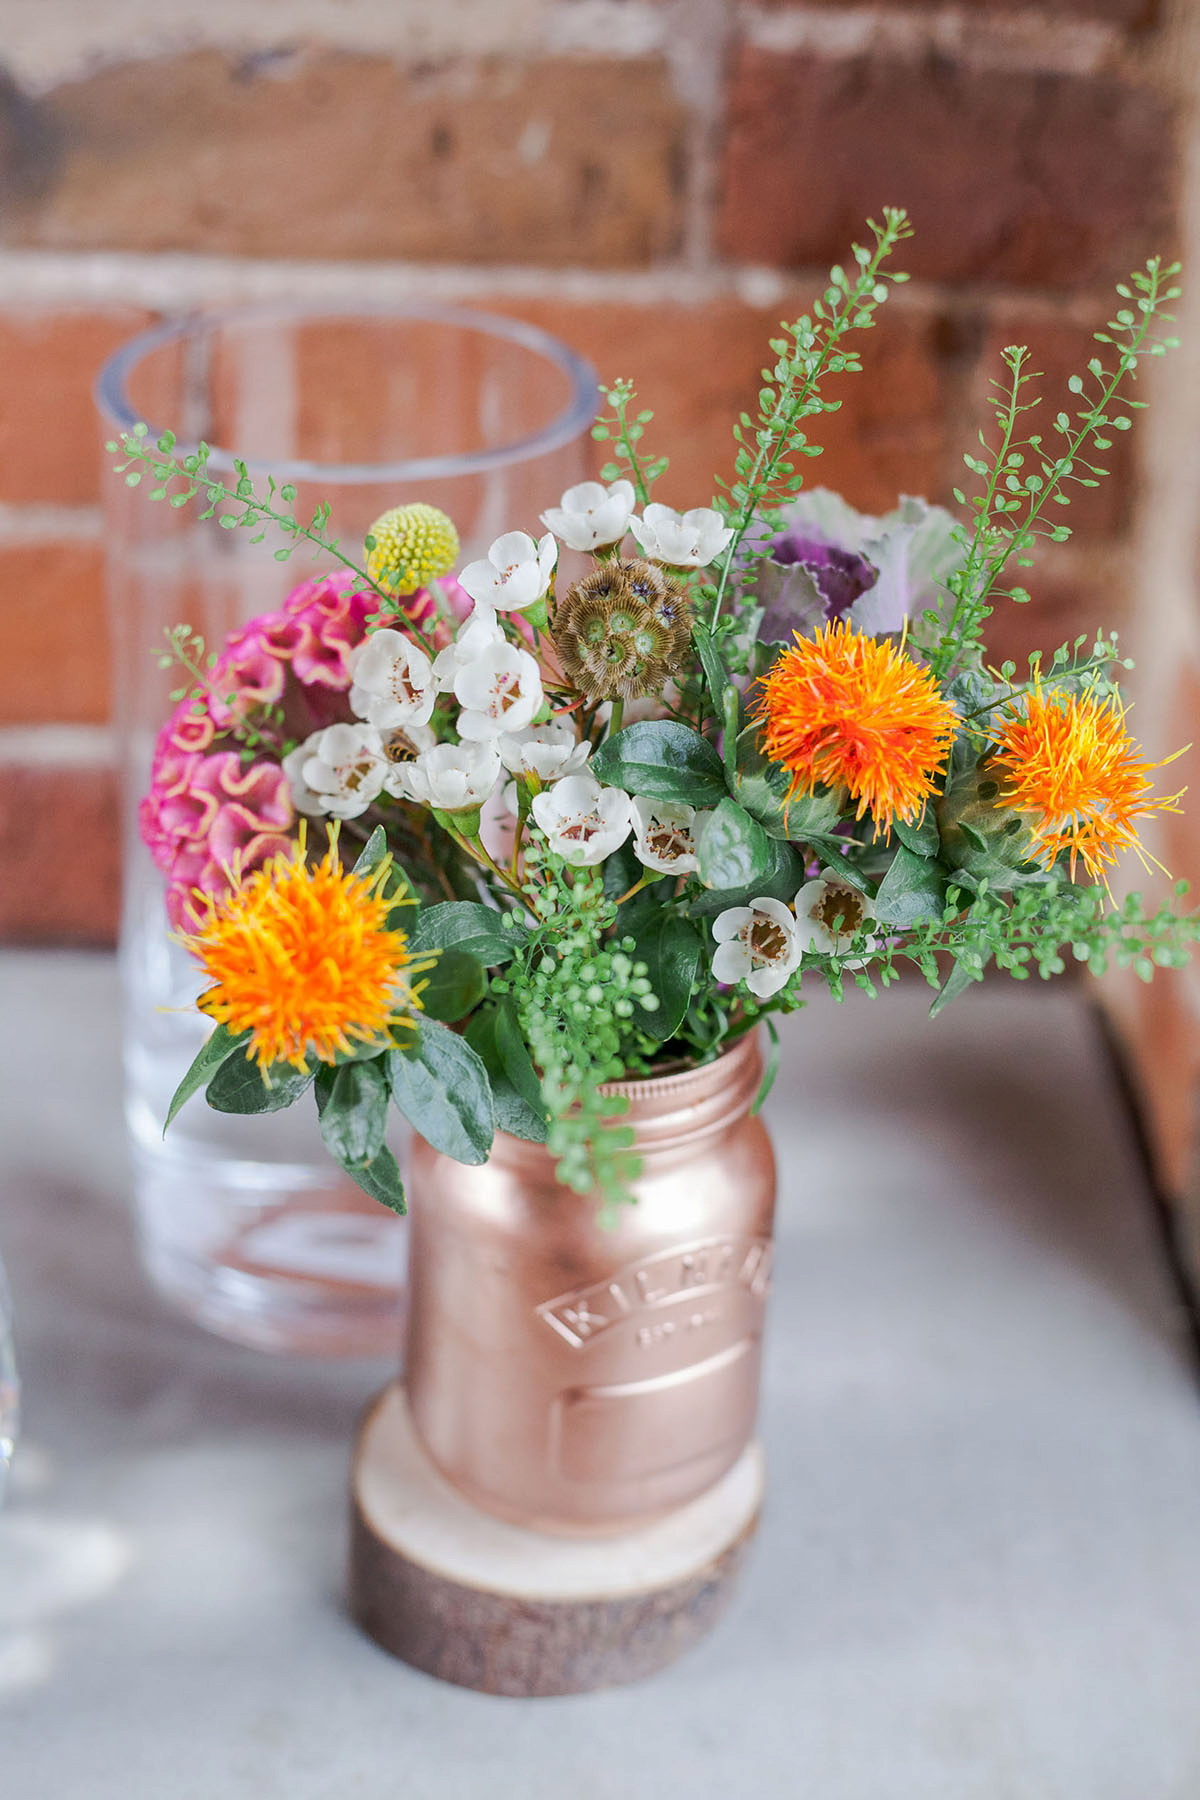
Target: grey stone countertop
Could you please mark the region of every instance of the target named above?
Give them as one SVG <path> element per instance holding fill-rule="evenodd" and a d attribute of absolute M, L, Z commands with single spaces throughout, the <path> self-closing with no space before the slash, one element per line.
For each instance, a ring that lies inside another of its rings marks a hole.
<path fill-rule="evenodd" d="M 763 1427 L 770 1465 L 768 1507 L 748 1572 L 725 1623 L 695 1652 L 647 1685 L 574 1699 L 514 1702 L 448 1688 L 394 1663 L 355 1630 L 340 1606 L 348 1446 L 361 1403 L 390 1374 L 387 1365 L 274 1359 L 227 1345 L 171 1315 L 143 1285 L 132 1255 L 118 1086 L 115 964 L 103 955 L 7 953 L 0 961 L 0 1241 L 14 1288 L 27 1422 L 0 1534 L 0 1796 L 20 1800 L 563 1800 L 1198 1800 L 1200 1772 L 1200 1398 L 1141 1171 L 1081 989 L 994 985 L 969 993 L 931 1026 L 921 985 L 837 1008 L 820 1000 L 787 1027 L 784 1063 L 770 1107 L 782 1175 L 779 1262 L 770 1323 Z"/>

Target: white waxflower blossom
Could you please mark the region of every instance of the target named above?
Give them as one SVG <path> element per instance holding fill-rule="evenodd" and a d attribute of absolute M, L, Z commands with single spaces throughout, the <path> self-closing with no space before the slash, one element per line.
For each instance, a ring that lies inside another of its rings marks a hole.
<path fill-rule="evenodd" d="M 753 994 L 764 999 L 778 992 L 801 963 L 802 949 L 793 915 L 785 903 L 769 897 L 755 897 L 748 906 L 730 907 L 714 918 L 712 929 L 718 946 L 712 961 L 713 976 L 718 982 L 731 985 L 744 981 Z"/>
<path fill-rule="evenodd" d="M 456 744 L 443 743 L 423 752 L 412 761 L 396 765 L 396 779 L 407 798 L 448 813 L 480 808 L 492 795 L 501 772 L 500 758 L 490 743 L 468 743 Z"/>
<path fill-rule="evenodd" d="M 453 691 L 462 709 L 457 722 L 458 735 L 465 740 L 483 741 L 520 731 L 532 723 L 544 700 L 541 676 L 536 659 L 528 652 L 506 642 L 486 649 L 457 672 Z"/>
<path fill-rule="evenodd" d="M 371 633 L 346 659 L 352 683 L 348 702 L 357 716 L 379 729 L 426 724 L 433 712 L 437 692 L 430 659 L 414 641 L 397 630 L 382 628 Z"/>
<path fill-rule="evenodd" d="M 438 653 L 433 662 L 433 674 L 438 693 L 452 692 L 459 671 L 484 652 L 504 643 L 506 639 L 491 607 L 477 603 L 473 612 L 461 626 L 454 641 Z"/>
<path fill-rule="evenodd" d="M 533 798 L 533 817 L 555 851 L 572 865 L 587 866 L 599 863 L 624 843 L 631 829 L 631 797 L 621 789 L 603 786 L 590 775 L 569 775 Z"/>
<path fill-rule="evenodd" d="M 284 758 L 282 764 L 297 809 L 311 815 L 347 819 L 362 815 L 382 791 L 389 769 L 379 731 L 367 724 L 337 724 L 316 732 Z"/>
<path fill-rule="evenodd" d="M 469 563 L 458 575 L 459 584 L 475 602 L 500 610 L 521 611 L 541 600 L 548 591 L 557 559 L 557 545 L 552 532 L 547 532 L 536 542 L 524 531 L 512 531 L 493 541 L 486 558 Z"/>
<path fill-rule="evenodd" d="M 632 813 L 635 848 L 639 861 L 647 868 L 669 875 L 682 875 L 696 872 L 699 866 L 696 848 L 699 831 L 712 815 L 682 803 L 654 800 L 639 796 L 632 800 Z"/>
<path fill-rule="evenodd" d="M 566 720 L 552 719 L 540 724 L 530 726 L 519 732 L 505 733 L 496 740 L 496 746 L 506 769 L 513 775 L 536 775 L 543 783 L 581 772 L 587 763 L 591 750 L 589 742 L 577 740 L 575 732 Z"/>
<path fill-rule="evenodd" d="M 622 478 L 606 486 L 598 481 L 586 481 L 570 487 L 563 493 L 559 507 L 548 508 L 541 516 L 542 522 L 570 549 L 584 553 L 617 545 L 626 534 L 635 503 L 635 492 L 631 482 Z"/>
<path fill-rule="evenodd" d="M 429 725 L 410 725 L 381 733 L 382 751 L 388 766 L 384 781 L 384 791 L 397 798 L 405 799 L 410 797 L 404 778 L 404 769 L 422 753 L 433 748 L 438 741 L 436 733 Z"/>
<path fill-rule="evenodd" d="M 819 877 L 805 884 L 796 895 L 794 904 L 797 929 L 802 950 L 833 953 L 846 949 L 854 937 L 875 915 L 870 899 L 861 891 L 829 869 L 823 869 Z M 865 956 L 849 960 L 841 966 L 852 969 L 860 967 L 867 960 Z M 868 950 L 874 949 L 875 939 L 868 939 Z"/>
<path fill-rule="evenodd" d="M 682 513 L 659 503 L 649 503 L 640 517 L 630 517 L 629 528 L 646 557 L 674 566 L 707 566 L 727 547 L 733 535 L 733 528 L 726 526 L 720 514 L 711 508 L 695 508 Z"/>

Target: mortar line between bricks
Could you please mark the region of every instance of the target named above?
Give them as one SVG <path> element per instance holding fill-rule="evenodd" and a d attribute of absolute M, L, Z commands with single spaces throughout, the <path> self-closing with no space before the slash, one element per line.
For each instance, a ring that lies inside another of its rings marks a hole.
<path fill-rule="evenodd" d="M 54 723 L 0 727 L 0 767 L 81 768 L 111 768 L 117 765 L 116 734 L 110 726 Z"/>
<path fill-rule="evenodd" d="M 766 11 L 752 4 L 741 8 L 738 17 L 745 43 L 751 48 L 777 54 L 810 54 L 832 61 L 862 56 L 919 61 L 934 53 L 975 69 L 1090 75 L 1109 68 L 1128 44 L 1124 32 L 1109 21 L 1053 19 L 1034 7 L 1016 8 L 989 20 L 963 7 L 926 8 L 809 6 Z"/>
<path fill-rule="evenodd" d="M 50 503 L 14 503 L 0 502 L 0 547 L 7 544 L 53 541 L 95 542 L 102 540 L 104 527 L 103 510 L 99 505 L 66 505 Z"/>
<path fill-rule="evenodd" d="M 669 263 L 649 270 L 548 269 L 533 265 L 482 265 L 325 262 L 197 256 L 180 253 L 90 252 L 0 249 L 0 311 L 29 312 L 34 319 L 49 306 L 82 312 L 104 307 L 139 307 L 174 313 L 253 303 L 345 304 L 350 300 L 379 305 L 417 301 L 558 301 L 570 304 L 646 307 L 668 304 L 696 307 L 728 298 L 762 311 L 825 285 L 825 268 L 788 269 L 752 263 L 723 263 L 702 270 Z M 888 301 L 895 310 L 1004 310 L 1086 324 L 1113 300 L 1107 283 L 1082 291 L 913 280 Z"/>

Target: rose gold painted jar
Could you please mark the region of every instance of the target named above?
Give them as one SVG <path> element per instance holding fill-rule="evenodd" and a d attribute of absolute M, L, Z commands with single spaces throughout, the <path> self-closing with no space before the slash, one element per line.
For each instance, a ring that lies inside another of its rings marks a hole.
<path fill-rule="evenodd" d="M 411 1234 L 407 1385 L 416 1430 L 437 1467 L 471 1501 L 488 1512 L 540 1530 L 592 1533 L 628 1529 L 703 1493 L 734 1464 L 754 1432 L 774 1208 L 774 1161 L 764 1124 L 748 1112 L 762 1076 L 759 1049 L 751 1035 L 710 1066 L 661 1079 L 618 1084 L 606 1091 L 628 1095 L 636 1150 L 644 1161 L 635 1204 L 604 1223 L 597 1204 L 557 1185 L 547 1150 L 499 1132 L 487 1165 L 466 1168 L 414 1138 L 410 1186 Z"/>

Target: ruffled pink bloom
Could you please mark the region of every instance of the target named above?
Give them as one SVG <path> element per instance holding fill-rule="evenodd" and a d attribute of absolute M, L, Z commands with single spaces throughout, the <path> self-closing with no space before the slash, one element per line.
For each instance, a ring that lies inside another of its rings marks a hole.
<path fill-rule="evenodd" d="M 352 570 L 301 583 L 277 610 L 257 616 L 229 637 L 211 673 L 211 689 L 203 702 L 184 700 L 165 723 L 157 740 L 149 790 L 139 809 L 139 832 L 167 879 L 167 910 L 174 926 L 195 924 L 195 890 L 216 895 L 227 891 L 234 877 L 248 873 L 291 844 L 296 821 L 288 780 L 278 762 L 264 755 L 248 765 L 230 732 L 238 721 L 270 707 L 281 707 L 283 735 L 302 740 L 331 724 L 350 720 L 348 656 L 368 635 L 368 625 L 384 608 L 377 593 L 356 587 Z M 431 637 L 437 647 L 452 640 L 454 625 L 444 619 L 432 595 L 423 589 L 404 599 L 395 623 L 407 620 Z M 439 585 L 456 618 L 466 617 L 474 604 L 452 578 Z"/>
<path fill-rule="evenodd" d="M 183 701 L 160 732 L 152 769 L 150 788 L 138 811 L 141 836 L 167 878 L 167 911 L 174 927 L 196 923 L 195 889 L 216 895 L 227 891 L 234 875 L 247 873 L 290 845 L 295 816 L 286 776 L 278 763 L 264 758 L 246 766 L 238 749 L 212 749 L 216 728 L 206 712 L 196 713 L 192 701 Z"/>

